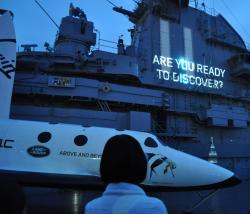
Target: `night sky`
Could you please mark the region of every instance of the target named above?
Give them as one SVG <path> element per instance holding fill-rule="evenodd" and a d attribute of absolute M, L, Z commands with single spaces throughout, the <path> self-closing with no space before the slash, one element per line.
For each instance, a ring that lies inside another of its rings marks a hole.
<path fill-rule="evenodd" d="M 87 16 L 88 20 L 93 21 L 95 28 L 99 30 L 101 34 L 101 38 L 113 41 L 116 41 L 120 35 L 124 35 L 125 44 L 128 45 L 130 42 L 130 36 L 127 30 L 133 26 L 133 24 L 129 22 L 127 17 L 112 10 L 112 5 L 105 0 L 39 0 L 40 3 L 53 18 L 58 25 L 60 24 L 60 19 L 68 14 L 68 11 L 70 2 L 84 10 Z M 14 20 L 17 38 L 17 45 L 26 44 L 38 44 L 38 50 L 43 50 L 44 43 L 47 42 L 53 46 L 57 29 L 55 26 L 33 0 L 0 0 L 0 8 L 11 10 L 15 15 Z M 246 44 L 250 44 L 250 24 L 249 20 L 250 16 L 249 10 L 250 6 L 250 0 L 207 0 L 203 1 L 199 1 L 200 5 L 204 1 L 207 12 L 215 12 L 222 14 L 243 38 Z M 131 0 L 121 1 L 123 0 L 111 0 L 116 5 L 131 10 L 135 7 L 135 3 Z"/>

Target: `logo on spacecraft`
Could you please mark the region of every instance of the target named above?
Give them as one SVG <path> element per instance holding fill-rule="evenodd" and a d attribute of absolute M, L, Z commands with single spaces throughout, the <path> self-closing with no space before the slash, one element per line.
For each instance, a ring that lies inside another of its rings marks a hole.
<path fill-rule="evenodd" d="M 48 156 L 50 154 L 50 150 L 47 147 L 43 146 L 33 146 L 27 149 L 28 154 L 34 157 L 40 158 Z"/>

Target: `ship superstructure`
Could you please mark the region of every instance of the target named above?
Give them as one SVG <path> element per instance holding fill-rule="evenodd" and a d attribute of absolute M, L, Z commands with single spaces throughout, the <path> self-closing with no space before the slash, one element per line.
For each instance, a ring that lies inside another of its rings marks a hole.
<path fill-rule="evenodd" d="M 210 139 L 213 139 L 213 151 L 219 164 L 235 172 L 245 179 L 250 178 L 250 130 L 249 125 L 250 91 L 248 82 L 250 78 L 250 54 L 240 36 L 225 19 L 222 15 L 212 16 L 197 8 L 189 7 L 189 1 L 165 0 L 146 0 L 138 2 L 133 12 L 114 6 L 114 10 L 127 16 L 135 26 L 129 30 L 131 37 L 131 45 L 126 45 L 120 37 L 117 43 L 117 54 L 93 48 L 99 38 L 94 30 L 94 23 L 88 20 L 84 11 L 71 5 L 69 15 L 62 19 L 53 48 L 46 44 L 46 51 L 35 51 L 31 49 L 36 45 L 24 45 L 24 51 L 19 52 L 17 58 L 17 67 L 12 104 L 11 117 L 17 119 L 48 121 L 52 123 L 62 122 L 87 126 L 98 126 L 141 131 L 153 132 L 164 142 L 186 152 L 208 159 L 211 152 Z M 250 210 L 249 206 L 245 200 L 250 197 L 248 192 L 249 184 L 246 180 L 242 185 L 220 192 L 207 204 L 199 207 L 196 213 L 208 213 L 209 209 L 216 213 L 245 213 Z M 188 203 L 185 198 L 190 197 L 194 198 L 193 193 L 169 193 L 164 196 L 172 211 L 178 213 L 185 211 Z M 178 207 L 175 203 L 178 197 Z"/>

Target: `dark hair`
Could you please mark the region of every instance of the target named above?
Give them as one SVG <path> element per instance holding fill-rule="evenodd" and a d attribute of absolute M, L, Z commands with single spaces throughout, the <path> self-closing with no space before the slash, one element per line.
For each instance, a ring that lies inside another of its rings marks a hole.
<path fill-rule="evenodd" d="M 0 208 L 3 213 L 16 214 L 21 214 L 23 211 L 25 207 L 26 202 L 25 197 L 24 191 L 23 191 L 21 186 L 17 183 L 13 182 L 10 182 L 6 180 L 2 180 L 1 178 L 0 191 Z"/>
<path fill-rule="evenodd" d="M 116 135 L 108 140 L 104 148 L 101 160 L 100 169 L 100 173 L 103 181 L 107 183 L 114 182 L 127 182 L 136 184 L 140 183 L 145 179 L 147 171 L 147 160 L 145 155 L 138 141 L 134 138 L 128 135 Z"/>

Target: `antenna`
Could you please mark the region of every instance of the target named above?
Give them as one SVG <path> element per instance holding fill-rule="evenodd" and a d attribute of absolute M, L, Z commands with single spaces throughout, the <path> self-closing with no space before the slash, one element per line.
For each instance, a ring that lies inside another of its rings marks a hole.
<path fill-rule="evenodd" d="M 246 35 L 249 37 L 250 34 L 249 33 L 247 29 L 248 28 L 245 28 L 234 13 L 226 3 L 224 0 L 222 0 L 222 2 L 226 8 L 231 14 L 234 19 L 238 22 L 238 24 Z"/>
<path fill-rule="evenodd" d="M 131 0 L 138 5 L 141 3 L 135 0 Z"/>
<path fill-rule="evenodd" d="M 105 0 L 114 7 L 117 7 L 114 3 L 109 0 Z"/>
<path fill-rule="evenodd" d="M 34 0 L 37 4 L 49 18 L 59 30 L 59 26 L 57 24 L 53 19 L 48 13 L 41 5 L 37 0 Z"/>

